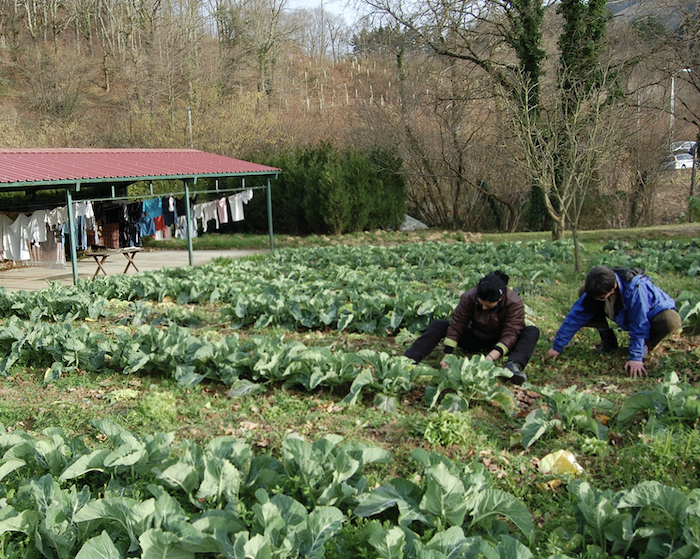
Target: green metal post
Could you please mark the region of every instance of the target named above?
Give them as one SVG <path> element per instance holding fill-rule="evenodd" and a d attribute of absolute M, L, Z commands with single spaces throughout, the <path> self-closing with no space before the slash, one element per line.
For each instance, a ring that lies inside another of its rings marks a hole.
<path fill-rule="evenodd" d="M 71 260 L 72 271 L 74 284 L 75 286 L 77 284 L 79 279 L 77 263 L 77 251 L 75 233 L 76 230 L 71 191 L 69 186 L 66 190 L 66 194 L 69 228 L 69 236 Z"/>
<path fill-rule="evenodd" d="M 184 183 L 185 191 L 185 196 L 186 218 L 187 238 L 189 261 L 189 265 L 192 266 L 194 265 L 193 260 L 193 248 L 191 232 L 191 210 L 190 205 L 189 188 L 188 183 L 185 179 Z"/>
<path fill-rule="evenodd" d="M 272 211 L 271 186 L 271 181 L 269 177 L 267 179 L 267 186 L 266 190 L 267 194 L 268 225 L 269 231 L 269 236 L 270 250 L 274 250 L 273 230 Z"/>

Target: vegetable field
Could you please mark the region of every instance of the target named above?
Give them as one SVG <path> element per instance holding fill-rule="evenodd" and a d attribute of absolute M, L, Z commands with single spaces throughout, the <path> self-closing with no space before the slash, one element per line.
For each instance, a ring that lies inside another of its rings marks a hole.
<path fill-rule="evenodd" d="M 0 292 L 0 558 L 280 559 L 309 558 L 453 559 L 602 558 L 622 557 L 691 559 L 700 557 L 700 387 L 700 241 L 611 241 L 583 246 L 586 265 L 639 266 L 677 300 L 685 331 L 663 342 L 646 360 L 648 378 L 632 381 L 623 372 L 626 350 L 598 357 L 596 333 L 582 330 L 556 363 L 541 361 L 585 274 L 573 271 L 573 245 L 569 241 L 415 243 L 385 247 L 350 246 L 286 249 L 235 261 L 221 259 L 205 266 L 107 277 L 73 287 L 52 285 L 38 292 Z M 448 318 L 462 293 L 492 270 L 503 270 L 525 302 L 529 320 L 541 329 L 541 339 L 522 388 L 506 382 L 509 372 L 481 357 L 455 353 L 440 369 L 441 348 L 418 367 L 401 354 L 434 318 Z"/>

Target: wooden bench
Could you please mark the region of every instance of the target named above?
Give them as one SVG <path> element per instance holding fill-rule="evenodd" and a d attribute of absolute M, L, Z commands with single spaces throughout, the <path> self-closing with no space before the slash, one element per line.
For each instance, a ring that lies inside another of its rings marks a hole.
<path fill-rule="evenodd" d="M 108 250 L 102 250 L 86 253 L 94 259 L 98 267 L 92 278 L 94 281 L 100 272 L 100 271 L 106 276 L 108 275 L 102 264 L 111 256 L 117 254 L 122 254 L 128 261 L 123 273 L 126 273 L 130 267 L 133 267 L 135 271 L 139 271 L 134 261 L 135 254 L 144 250 L 140 247 L 129 247 L 125 248 Z"/>

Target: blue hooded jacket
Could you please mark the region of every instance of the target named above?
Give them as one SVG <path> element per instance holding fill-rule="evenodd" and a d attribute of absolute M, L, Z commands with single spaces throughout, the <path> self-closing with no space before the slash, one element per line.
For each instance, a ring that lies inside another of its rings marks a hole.
<path fill-rule="evenodd" d="M 662 311 L 675 308 L 675 301 L 661 289 L 654 285 L 646 275 L 637 275 L 628 283 L 624 282 L 618 273 L 616 275 L 619 292 L 618 297 L 622 297 L 622 307 L 615 315 L 614 320 L 621 329 L 629 331 L 630 339 L 630 345 L 629 352 L 631 361 L 643 361 L 645 349 L 645 340 L 649 339 L 652 318 Z M 595 317 L 595 312 L 587 309 L 583 303 L 587 295 L 584 293 L 572 307 L 558 331 L 553 344 L 553 349 L 558 352 L 563 351 L 564 347 L 569 343 L 577 331 L 586 326 Z"/>

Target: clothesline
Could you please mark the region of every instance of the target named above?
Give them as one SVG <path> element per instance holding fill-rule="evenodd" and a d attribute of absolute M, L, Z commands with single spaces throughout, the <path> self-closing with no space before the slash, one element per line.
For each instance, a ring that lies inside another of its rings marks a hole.
<path fill-rule="evenodd" d="M 76 247 L 84 250 L 93 245 L 117 248 L 141 245 L 143 236 L 152 236 L 159 241 L 170 237 L 188 238 L 188 221 L 186 216 L 184 199 L 171 196 L 145 196 L 143 201 L 112 205 L 111 209 L 101 202 L 78 200 L 72 202 Z M 54 264 L 65 264 L 65 258 L 56 245 L 63 246 L 63 238 L 69 223 L 69 213 L 65 205 L 49 210 L 38 210 L 27 215 L 20 211 L 15 219 L 11 219 L 6 212 L 0 212 L 0 260 L 9 260 L 36 265 L 41 265 L 50 259 Z M 193 204 L 193 214 L 189 223 L 189 237 L 197 236 L 198 223 L 201 219 L 202 230 L 207 233 L 209 221 L 214 221 L 216 230 L 223 223 L 243 221 L 244 217 L 243 205 L 248 203 L 253 197 L 253 188 L 247 189 L 221 189 L 218 193 L 235 192 L 232 196 L 223 196 L 211 201 Z M 47 244 L 50 240 L 50 251 Z"/>
<path fill-rule="evenodd" d="M 130 200 L 135 201 L 141 199 L 160 198 L 170 196 L 184 196 L 187 192 L 191 196 L 205 194 L 217 194 L 241 192 L 248 190 L 258 190 L 268 188 L 264 184 L 257 186 L 242 186 L 230 188 L 221 188 L 202 190 L 187 190 L 157 194 L 153 193 L 140 195 L 133 195 L 102 197 L 91 197 L 84 199 L 78 199 L 74 198 L 74 201 L 87 201 L 98 202 Z"/>
<path fill-rule="evenodd" d="M 180 191 L 171 191 L 159 194 L 154 193 L 135 195 L 79 198 L 73 197 L 73 202 L 85 202 L 89 201 L 93 202 L 124 201 L 134 201 L 152 198 L 170 196 L 185 196 L 186 190 Z M 0 214 L 20 214 L 18 213 L 30 214 L 38 210 L 48 210 L 65 206 L 65 201 L 59 202 L 24 204 L 20 206 L 23 209 L 6 209 L 0 210 Z M 259 185 L 257 186 L 242 186 L 227 188 L 219 188 L 203 190 L 188 190 L 190 195 L 231 193 L 240 192 L 248 190 L 256 190 L 267 189 L 266 185 Z"/>

